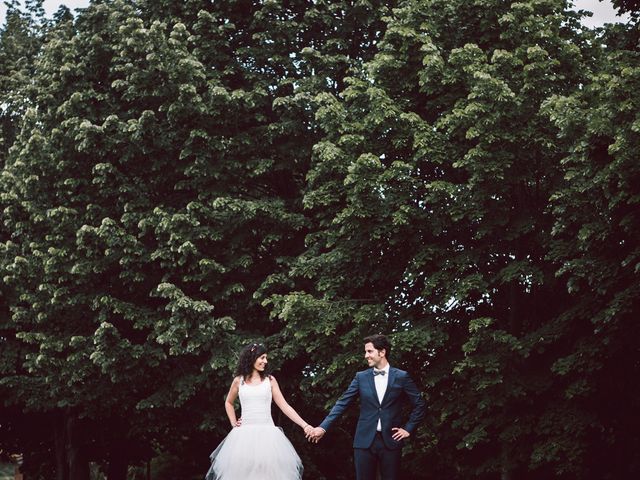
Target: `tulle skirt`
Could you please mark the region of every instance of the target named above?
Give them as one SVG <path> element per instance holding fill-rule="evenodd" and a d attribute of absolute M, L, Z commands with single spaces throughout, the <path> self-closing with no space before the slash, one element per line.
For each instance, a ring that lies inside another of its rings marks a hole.
<path fill-rule="evenodd" d="M 301 480 L 303 469 L 302 463 L 294 448 L 281 429 L 273 425 L 243 425 L 233 429 L 212 453 L 210 457 L 212 464 L 204 480 Z"/>

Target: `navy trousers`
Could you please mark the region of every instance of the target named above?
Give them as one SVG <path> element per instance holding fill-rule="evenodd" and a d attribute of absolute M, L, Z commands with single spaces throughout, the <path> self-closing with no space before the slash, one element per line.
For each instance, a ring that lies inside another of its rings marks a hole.
<path fill-rule="evenodd" d="M 401 449 L 390 449 L 385 446 L 381 433 L 377 433 L 371 446 L 367 449 L 357 448 L 354 449 L 354 459 L 356 474 L 356 480 L 376 480 L 376 471 L 379 470 L 381 480 L 399 480 L 399 474 L 401 454 Z"/>

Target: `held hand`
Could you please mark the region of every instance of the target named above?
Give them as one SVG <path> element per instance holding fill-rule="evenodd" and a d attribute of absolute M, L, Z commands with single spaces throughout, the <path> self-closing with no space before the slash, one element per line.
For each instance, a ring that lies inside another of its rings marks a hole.
<path fill-rule="evenodd" d="M 314 443 L 318 443 L 325 433 L 325 430 L 320 427 L 316 427 L 307 432 L 306 433 L 306 437 L 310 442 Z"/>
<path fill-rule="evenodd" d="M 311 427 L 310 425 L 310 428 L 305 428 L 305 431 L 304 429 L 306 439 L 311 442 L 313 439 L 315 435 L 316 427 Z"/>
<path fill-rule="evenodd" d="M 407 438 L 411 435 L 410 434 L 409 432 L 403 429 L 398 427 L 391 428 L 394 433 L 393 433 L 392 437 L 395 441 L 399 441 Z"/>

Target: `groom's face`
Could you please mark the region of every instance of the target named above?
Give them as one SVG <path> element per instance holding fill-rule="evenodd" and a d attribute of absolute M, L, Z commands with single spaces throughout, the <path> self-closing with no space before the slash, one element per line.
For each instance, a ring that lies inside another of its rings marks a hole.
<path fill-rule="evenodd" d="M 384 359 L 385 350 L 378 351 L 374 346 L 373 343 L 370 342 L 365 344 L 365 359 L 370 367 L 380 367 Z"/>

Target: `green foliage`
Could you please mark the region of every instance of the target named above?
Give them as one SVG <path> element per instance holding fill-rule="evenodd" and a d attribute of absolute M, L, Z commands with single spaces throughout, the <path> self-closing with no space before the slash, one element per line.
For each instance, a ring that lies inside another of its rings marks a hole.
<path fill-rule="evenodd" d="M 302 286 L 312 279 L 313 289 L 288 295 L 275 308 L 292 321 L 287 328 L 322 336 L 308 347 L 332 358 L 328 367 L 313 374 L 313 384 L 328 386 L 337 396 L 348 375 L 342 365 L 352 365 L 336 335 L 350 343 L 373 331 L 389 331 L 400 346 L 393 351 L 392 361 L 421 374 L 433 416 L 430 430 L 420 437 L 433 478 L 473 478 L 487 476 L 586 475 L 592 466 L 594 419 L 602 413 L 592 404 L 580 409 L 572 404 L 590 386 L 568 383 L 558 366 L 568 358 L 582 358 L 587 345 L 573 342 L 572 298 L 564 288 L 563 258 L 549 255 L 559 246 L 552 232 L 558 227 L 548 199 L 565 187 L 565 154 L 572 148 L 573 136 L 558 137 L 559 128 L 548 120 L 548 102 L 557 95 L 570 94 L 587 81 L 599 55 L 590 32 L 581 31 L 575 15 L 565 11 L 565 2 L 404 2 L 387 17 L 385 35 L 374 58 L 348 80 L 340 96 L 321 94 L 317 118 L 326 135 L 315 147 L 305 202 L 319 228 L 306 238 L 308 247 L 291 271 Z M 558 412 L 575 412 L 575 420 L 559 428 L 549 428 L 559 417 Z M 412 476 L 424 475 L 424 462 L 416 463 Z M 596 371 L 602 366 L 590 361 L 582 368 Z M 314 317 L 314 327 L 305 326 Z"/>
<path fill-rule="evenodd" d="M 595 445 L 608 444 L 622 456 L 630 455 L 638 440 L 628 433 L 638 428 L 631 413 L 638 408 L 637 396 L 629 391 L 625 378 L 633 378 L 638 372 L 638 349 L 631 338 L 637 338 L 638 276 L 640 261 L 636 238 L 640 227 L 638 212 L 640 174 L 635 157 L 640 138 L 637 126 L 640 104 L 630 92 L 638 86 L 640 67 L 637 51 L 616 50 L 608 52 L 601 69 L 594 74 L 585 88 L 569 96 L 551 98 L 549 102 L 549 116 L 560 128 L 563 137 L 572 139 L 572 148 L 563 160 L 566 182 L 551 198 L 555 219 L 554 231 L 555 247 L 550 253 L 562 266 L 556 274 L 565 280 L 574 298 L 574 306 L 564 314 L 576 350 L 557 361 L 552 368 L 567 380 L 566 397 L 576 400 L 581 399 L 592 412 L 582 410 L 581 415 L 597 412 L 598 420 L 588 419 L 590 424 L 596 423 L 605 434 L 597 434 Z M 610 411 L 610 403 L 600 396 L 605 394 L 617 407 Z M 632 461 L 628 469 L 638 469 L 637 463 Z M 617 399 L 616 392 L 627 392 Z"/>
<path fill-rule="evenodd" d="M 15 347 L 23 358 L 0 379 L 5 401 L 29 411 L 52 412 L 93 422 L 89 440 L 104 452 L 125 439 L 137 447 L 128 450 L 132 463 L 148 455 L 148 446 L 202 460 L 227 428 L 219 406 L 229 383 L 237 349 L 246 339 L 265 338 L 276 349 L 275 362 L 283 366 L 279 378 L 284 388 L 301 377 L 300 348 L 287 349 L 281 323 L 260 304 L 270 295 L 290 285 L 286 275 L 292 257 L 301 250 L 309 223 L 303 214 L 301 198 L 311 147 L 319 137 L 312 125 L 314 104 L 309 100 L 320 91 L 337 89 L 347 68 L 358 65 L 365 53 L 363 49 L 379 32 L 379 16 L 387 7 L 349 10 L 324 2 L 311 9 L 309 3 L 188 2 L 184 9 L 175 2 L 113 2 L 95 2 L 73 22 L 62 18 L 43 33 L 42 49 L 30 62 L 28 89 L 6 88 L 25 104 L 2 174 L 2 205 L 4 210 L 3 275 L 10 292 L 8 327 L 15 331 Z M 347 30 L 355 41 L 343 43 Z"/>
<path fill-rule="evenodd" d="M 592 32 L 580 26 L 578 16 L 561 0 L 496 1 L 406 0 L 402 2 L 117 0 L 94 2 L 75 19 L 63 8 L 52 21 L 44 18 L 40 2 L 30 2 L 26 12 L 11 1 L 0 39 L 1 207 L 0 391 L 3 399 L 1 447 L 33 452 L 53 449 L 53 433 L 43 428 L 36 443 L 16 435 L 16 412 L 27 425 L 77 425 L 97 462 L 108 461 L 125 445 L 129 464 L 151 458 L 181 458 L 185 478 L 205 472 L 207 454 L 228 430 L 221 406 L 240 345 L 261 338 L 270 345 L 275 372 L 288 400 L 310 423 L 316 423 L 361 367 L 361 338 L 376 331 L 391 334 L 391 363 L 410 371 L 428 398 L 429 418 L 404 452 L 405 478 L 628 478 L 638 473 L 637 392 L 629 386 L 638 373 L 637 322 L 640 265 L 637 161 L 639 127 L 637 33 L 623 25 Z M 288 432 L 313 478 L 351 478 L 349 452 L 355 408 L 319 447 L 307 445 L 297 429 Z"/>
<path fill-rule="evenodd" d="M 619 14 L 623 14 L 625 13 L 630 14 L 637 22 L 638 16 L 640 13 L 640 3 L 636 0 L 612 0 L 611 4 L 612 3 L 615 8 L 617 8 Z"/>

